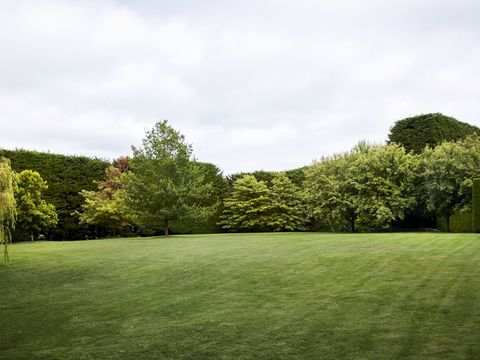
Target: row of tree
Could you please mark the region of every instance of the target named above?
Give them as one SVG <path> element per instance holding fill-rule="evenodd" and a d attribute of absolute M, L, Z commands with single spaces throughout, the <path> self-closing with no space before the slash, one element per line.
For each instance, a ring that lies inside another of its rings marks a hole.
<path fill-rule="evenodd" d="M 471 185 L 480 168 L 480 140 L 475 134 L 477 128 L 441 114 L 427 114 L 398 121 L 392 128 L 387 145 L 377 145 L 361 142 L 350 151 L 323 158 L 310 166 L 281 173 L 263 171 L 235 174 L 225 178 L 216 165 L 194 161 L 192 148 L 182 134 L 163 121 L 147 132 L 142 146 L 133 149 L 133 156 L 120 158 L 110 165 L 102 160 L 23 151 L 0 151 L 11 159 L 16 175 L 11 176 L 17 223 L 13 238 L 17 239 L 34 238 L 40 234 L 63 239 L 138 234 L 181 232 L 328 230 L 368 231 L 387 229 L 413 218 L 419 223 L 430 223 L 434 215 L 440 214 L 448 218 L 454 212 L 468 211 L 471 206 Z M 0 220 L 5 224 L 7 210 L 3 210 Z M 4 174 L 8 162 L 2 161 Z M 30 164 L 33 170 L 24 170 Z"/>
<path fill-rule="evenodd" d="M 167 122 L 160 122 L 147 136 L 141 149 L 134 148 L 130 169 L 118 184 L 118 194 L 122 194 L 123 207 L 119 205 L 116 195 L 101 195 L 106 184 L 100 183 L 100 191 L 84 193 L 86 200 L 82 220 L 90 224 L 99 223 L 93 216 L 109 215 L 101 209 L 124 209 L 122 220 L 116 224 L 130 224 L 153 229 L 162 227 L 167 234 L 169 229 L 182 232 L 180 223 L 198 224 L 208 220 L 215 225 L 209 231 L 282 231 L 319 229 L 337 231 L 370 231 L 390 229 L 408 217 L 429 223 L 437 215 L 448 217 L 455 212 L 468 211 L 471 207 L 471 181 L 480 175 L 480 140 L 476 134 L 434 146 L 427 144 L 421 152 L 408 151 L 403 144 L 378 145 L 361 142 L 350 151 L 323 158 L 306 168 L 286 173 L 260 172 L 230 176 L 227 189 L 219 171 L 215 172 L 216 180 L 206 178 L 204 170 L 192 158 L 192 151 L 182 135 L 170 127 Z M 111 201 L 110 206 L 100 205 L 102 197 Z"/>

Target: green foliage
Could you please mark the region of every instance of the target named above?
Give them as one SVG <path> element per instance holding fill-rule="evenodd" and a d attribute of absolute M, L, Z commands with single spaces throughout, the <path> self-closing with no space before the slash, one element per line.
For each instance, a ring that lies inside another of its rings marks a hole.
<path fill-rule="evenodd" d="M 472 193 L 472 231 L 476 232 L 480 232 L 480 178 L 475 178 L 474 180 L 473 178 Z"/>
<path fill-rule="evenodd" d="M 403 145 L 408 151 L 412 150 L 416 153 L 421 153 L 426 146 L 433 147 L 445 141 L 453 141 L 461 139 L 475 132 L 480 133 L 480 129 L 467 123 L 461 122 L 452 117 L 446 116 L 440 113 L 430 113 L 407 118 L 397 121 L 391 129 L 389 136 L 389 143 Z"/>
<path fill-rule="evenodd" d="M 59 221 L 57 227 L 49 233 L 54 239 L 77 239 L 84 238 L 87 230 L 85 226 L 80 226 L 76 213 L 80 210 L 84 200 L 83 196 L 80 194 L 81 190 L 96 190 L 95 181 L 103 180 L 105 168 L 110 164 L 103 160 L 79 156 L 70 156 L 24 150 L 0 150 L 0 155 L 11 160 L 12 169 L 17 173 L 26 170 L 37 171 L 48 184 L 48 188 L 44 194 L 44 199 L 55 206 Z"/>
<path fill-rule="evenodd" d="M 58 217 L 55 210 L 55 206 L 45 201 L 43 194 L 48 188 L 47 182 L 43 180 L 39 173 L 31 170 L 25 170 L 16 174 L 15 198 L 17 205 L 17 217 L 16 240 L 21 240 L 26 234 L 33 241 L 35 235 L 46 232 L 56 226 L 58 222 Z"/>
<path fill-rule="evenodd" d="M 305 171 L 307 168 L 306 166 L 304 167 L 298 168 L 285 171 L 285 174 L 294 185 L 301 188 L 305 179 Z"/>
<path fill-rule="evenodd" d="M 270 190 L 264 181 L 258 181 L 254 175 L 246 175 L 234 182 L 232 191 L 224 202 L 224 210 L 219 223 L 222 227 L 228 231 L 266 231 L 269 229 L 270 217 L 273 205 L 272 195 Z"/>
<path fill-rule="evenodd" d="M 273 201 L 271 214 L 269 218 L 269 227 L 276 231 L 283 231 L 306 230 L 307 214 L 305 203 L 301 195 L 300 189 L 283 173 L 279 173 L 272 178 L 271 195 Z"/>
<path fill-rule="evenodd" d="M 255 177 L 257 181 L 263 181 L 263 182 L 268 185 L 272 183 L 271 182 L 274 176 L 274 172 L 272 171 L 259 170 L 252 172 L 242 172 L 229 175 L 227 178 L 230 186 L 233 186 L 234 182 L 248 175 L 254 176 Z"/>
<path fill-rule="evenodd" d="M 131 171 L 125 175 L 125 184 L 127 204 L 133 217 L 133 221 L 143 226 L 164 229 L 166 236 L 170 227 L 174 230 L 177 223 L 196 216 L 205 208 L 204 204 L 211 195 L 213 188 L 212 183 L 206 183 L 200 167 L 195 165 L 191 159 L 192 153 L 191 145 L 186 143 L 184 135 L 169 126 L 167 121 L 157 122 L 152 130 L 147 132 L 141 148 L 132 147 L 133 155 L 130 167 Z"/>
<path fill-rule="evenodd" d="M 253 175 L 259 181 L 263 181 L 270 186 L 275 175 L 282 173 L 286 175 L 292 183 L 299 187 L 301 187 L 305 178 L 305 172 L 306 166 L 301 168 L 293 169 L 282 172 L 260 170 L 252 172 L 242 172 L 229 175 L 227 178 L 229 185 L 232 186 L 235 181 L 247 175 Z"/>
<path fill-rule="evenodd" d="M 299 188 L 291 182 L 285 173 L 275 173 L 271 180 L 270 188 L 265 181 L 259 181 L 254 175 L 246 175 L 236 180 L 233 184 L 233 188 L 231 192 L 224 202 L 224 210 L 219 223 L 226 231 L 282 231 L 305 230 L 305 224 L 307 221 L 306 209 Z"/>
<path fill-rule="evenodd" d="M 332 231 L 340 229 L 348 219 L 355 222 L 355 206 L 350 200 L 349 190 L 353 189 L 348 184 L 348 175 L 346 171 L 348 168 L 348 154 L 336 155 L 329 158 L 325 158 L 320 162 L 313 165 L 306 171 L 305 189 L 305 194 L 309 210 L 310 216 L 316 219 L 322 224 L 327 224 Z"/>
<path fill-rule="evenodd" d="M 11 231 L 15 228 L 16 218 L 16 204 L 14 194 L 14 174 L 12 170 L 8 159 L 0 157 L 0 245 L 4 244 L 4 261 L 9 262 L 8 244 L 11 243 Z"/>
<path fill-rule="evenodd" d="M 414 194 L 414 187 L 418 162 L 417 157 L 406 153 L 404 148 L 396 145 L 379 146 L 360 143 L 350 152 L 333 156 L 325 159 L 311 166 L 306 172 L 305 191 L 311 215 L 329 225 L 332 230 L 340 230 L 347 227 L 352 231 L 382 229 L 388 228 L 394 220 L 403 219 L 407 210 L 413 207 L 416 201 Z"/>
<path fill-rule="evenodd" d="M 448 217 L 455 212 L 466 212 L 472 210 L 472 189 L 473 179 L 480 176 L 480 138 L 476 135 L 471 135 L 464 139 L 454 142 L 446 142 L 434 148 L 427 148 L 422 155 L 424 184 L 427 195 L 427 208 L 431 211 L 442 216 Z"/>
<path fill-rule="evenodd" d="M 192 162 L 192 166 L 197 169 L 203 179 L 204 186 L 212 186 L 213 190 L 204 197 L 201 202 L 195 209 L 195 213 L 183 219 L 179 219 L 175 224 L 175 231 L 179 233 L 209 233 L 220 232 L 221 228 L 218 224 L 220 216 L 223 211 L 223 201 L 229 190 L 228 182 L 222 174 L 221 170 L 214 164 L 199 162 Z"/>
<path fill-rule="evenodd" d="M 79 215 L 80 222 L 84 224 L 93 225 L 101 225 L 111 230 L 114 236 L 131 223 L 129 217 L 127 205 L 125 200 L 126 196 L 123 184 L 123 178 L 125 175 L 118 167 L 110 166 L 105 171 L 105 180 L 97 182 L 98 191 L 92 191 L 82 190 L 81 193 L 85 200 L 82 206 L 82 211 Z"/>

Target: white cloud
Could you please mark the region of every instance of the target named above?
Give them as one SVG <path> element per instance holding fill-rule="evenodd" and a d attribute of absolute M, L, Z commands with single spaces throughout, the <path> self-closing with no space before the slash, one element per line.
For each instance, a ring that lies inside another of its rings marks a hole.
<path fill-rule="evenodd" d="M 138 145 L 145 131 L 158 120 L 169 119 L 193 144 L 197 158 L 218 164 L 225 172 L 260 169 L 286 169 L 304 165 L 323 155 L 348 149 L 361 139 L 383 142 L 393 121 L 415 114 L 440 111 L 480 126 L 477 84 L 480 79 L 480 27 L 476 18 L 480 5 L 470 0 L 375 1 L 261 1 L 228 2 L 216 0 L 202 1 L 74 1 L 22 0 L 13 2 L 0 2 L 0 147 L 21 147 L 56 152 L 95 155 L 110 158 L 130 153 L 130 145 Z"/>

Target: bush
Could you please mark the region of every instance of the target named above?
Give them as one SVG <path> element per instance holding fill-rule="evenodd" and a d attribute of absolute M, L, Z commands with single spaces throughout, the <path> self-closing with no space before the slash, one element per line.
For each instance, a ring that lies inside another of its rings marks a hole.
<path fill-rule="evenodd" d="M 460 213 L 455 213 L 450 216 L 450 232 L 458 232 L 456 233 L 465 232 L 472 232 L 473 230 L 472 212 L 464 212 Z M 444 231 L 448 231 L 448 228 L 446 218 L 447 217 L 439 216 L 437 218 L 437 226 L 439 230 Z"/>

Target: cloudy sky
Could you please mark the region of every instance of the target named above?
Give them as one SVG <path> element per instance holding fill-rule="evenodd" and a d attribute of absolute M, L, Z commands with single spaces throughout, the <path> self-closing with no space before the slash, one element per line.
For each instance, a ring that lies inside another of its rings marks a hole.
<path fill-rule="evenodd" d="M 260 169 L 282 170 L 305 165 L 324 155 L 348 149 L 361 139 L 383 142 L 394 120 L 421 113 L 440 112 L 480 126 L 480 2 L 471 0 L 345 0 L 317 1 L 247 0 L 239 1 L 217 0 L 146 0 L 46 1 L 0 0 L 0 147 L 12 149 L 17 147 L 70 154 L 95 155 L 109 159 L 130 153 L 130 145 L 139 145 L 145 131 L 164 118 L 187 136 L 198 160 L 216 163 L 227 173 Z"/>

